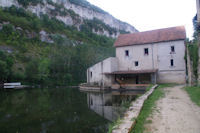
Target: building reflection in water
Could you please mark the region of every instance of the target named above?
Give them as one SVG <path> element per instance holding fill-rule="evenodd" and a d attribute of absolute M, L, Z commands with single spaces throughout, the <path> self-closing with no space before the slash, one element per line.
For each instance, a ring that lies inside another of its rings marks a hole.
<path fill-rule="evenodd" d="M 117 119 L 122 116 L 124 112 L 126 109 L 126 105 L 135 99 L 138 94 L 141 94 L 145 92 L 143 91 L 125 91 L 121 92 L 117 91 L 112 91 L 110 92 L 87 92 L 87 103 L 89 108 L 98 114 L 107 119 L 111 121 L 113 121 Z"/>

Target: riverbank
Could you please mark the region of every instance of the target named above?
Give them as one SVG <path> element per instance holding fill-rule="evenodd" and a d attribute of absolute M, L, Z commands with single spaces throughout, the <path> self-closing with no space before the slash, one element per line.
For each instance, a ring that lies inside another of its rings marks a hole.
<path fill-rule="evenodd" d="M 184 89 L 181 89 L 185 86 L 181 85 L 176 85 L 178 86 L 163 88 L 164 96 L 157 101 L 155 106 L 152 108 L 152 112 L 146 119 L 143 124 L 142 131 L 140 130 L 134 130 L 134 132 L 132 133 L 199 133 L 200 129 L 200 107 L 199 107 L 190 100 L 190 98 Z"/>
<path fill-rule="evenodd" d="M 156 101 L 159 99 L 163 96 L 164 96 L 164 93 L 162 89 L 160 88 L 163 88 L 170 85 L 165 84 L 163 85 L 159 85 L 159 86 L 152 94 L 149 98 L 150 99 L 146 100 L 140 113 L 140 114 L 136 120 L 136 122 L 135 126 L 131 131 L 131 133 L 142 133 L 144 129 L 144 125 L 147 121 L 146 120 L 148 116 L 152 113 L 152 109 L 155 105 Z"/>
<path fill-rule="evenodd" d="M 157 86 L 158 85 L 155 85 L 151 87 L 146 93 L 139 97 L 134 101 L 131 104 L 129 108 L 125 113 L 123 118 L 116 123 L 117 124 L 112 127 L 110 127 L 108 132 L 111 133 L 109 132 L 116 133 L 126 133 L 130 132 L 131 128 L 135 125 L 136 121 L 137 118 L 140 113 L 141 110 L 143 106 L 145 100 L 150 96 Z"/>

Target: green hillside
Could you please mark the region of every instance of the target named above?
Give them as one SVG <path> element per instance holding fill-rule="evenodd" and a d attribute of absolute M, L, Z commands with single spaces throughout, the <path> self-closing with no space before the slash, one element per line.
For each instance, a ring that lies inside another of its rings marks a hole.
<path fill-rule="evenodd" d="M 63 85 L 68 85 L 77 84 L 86 80 L 86 69 L 93 64 L 97 62 L 110 56 L 114 56 L 114 49 L 113 45 L 114 39 L 104 36 L 100 36 L 93 33 L 90 28 L 93 26 L 98 28 L 98 20 L 94 20 L 93 24 L 91 20 L 90 22 L 85 22 L 80 32 L 76 27 L 71 27 L 67 26 L 63 23 L 54 18 L 50 18 L 46 15 L 41 15 L 40 18 L 30 12 L 26 12 L 25 9 L 13 7 L 8 8 L 0 9 L 0 75 L 0 81 L 11 82 L 16 81 L 29 83 L 34 84 Z M 45 31 L 50 35 L 50 39 L 54 42 L 47 42 L 41 41 L 40 31 Z"/>

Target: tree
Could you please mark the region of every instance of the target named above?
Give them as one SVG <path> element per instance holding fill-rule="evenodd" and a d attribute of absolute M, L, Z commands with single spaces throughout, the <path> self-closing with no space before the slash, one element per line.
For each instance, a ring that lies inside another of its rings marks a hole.
<path fill-rule="evenodd" d="M 0 69 L 1 67 L 0 72 L 0 80 L 2 81 L 7 80 L 7 79 L 9 75 L 9 70 L 7 68 L 7 63 L 4 61 L 0 60 Z"/>
<path fill-rule="evenodd" d="M 5 26 L 4 24 L 1 32 L 6 36 L 10 36 L 8 35 L 12 34 L 13 30 L 13 25 L 9 24 L 5 24 Z"/>
<path fill-rule="evenodd" d="M 39 82 L 38 73 L 39 73 L 38 66 L 39 64 L 37 59 L 32 59 L 27 65 L 25 71 L 26 79 L 31 82 L 34 83 L 38 83 Z"/>
<path fill-rule="evenodd" d="M 12 57 L 1 51 L 0 52 L 0 80 L 2 81 L 6 81 L 10 80 L 10 79 L 12 72 L 13 61 Z"/>
<path fill-rule="evenodd" d="M 46 81 L 49 77 L 50 70 L 49 69 L 50 61 L 48 59 L 44 58 L 45 59 L 41 59 L 38 67 L 38 77 L 41 82 L 42 82 Z"/>

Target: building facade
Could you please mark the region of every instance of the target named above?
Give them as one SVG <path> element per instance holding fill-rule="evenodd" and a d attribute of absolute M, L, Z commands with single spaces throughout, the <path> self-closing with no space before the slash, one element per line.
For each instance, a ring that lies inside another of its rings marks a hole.
<path fill-rule="evenodd" d="M 161 83 L 175 83 L 184 84 L 186 81 L 186 77 L 185 54 L 185 41 L 186 35 L 184 27 L 180 26 L 181 27 L 175 27 L 137 33 L 120 35 L 116 41 L 114 45 L 116 49 L 116 57 L 112 57 L 105 60 L 87 69 L 87 82 L 90 84 L 96 84 L 100 86 L 104 86 L 109 87 L 115 84 L 138 84 Z"/>

